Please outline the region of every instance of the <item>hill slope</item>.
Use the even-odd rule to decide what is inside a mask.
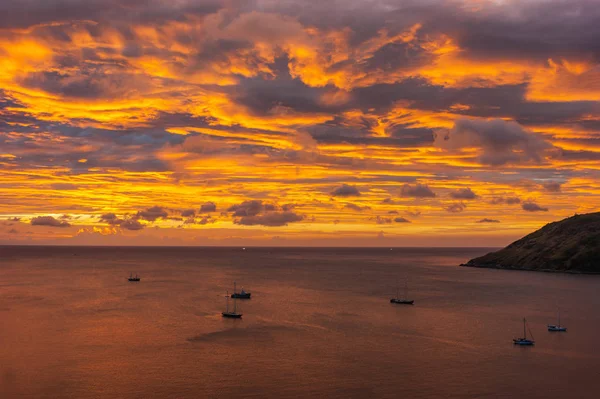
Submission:
[[[549,271],[580,273],[600,273],[600,212],[578,215],[560,221],[551,223],[515,242],[503,249],[471,260],[462,266],[511,269]]]

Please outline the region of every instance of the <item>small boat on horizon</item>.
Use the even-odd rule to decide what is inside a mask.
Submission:
[[[557,315],[558,321],[556,325],[549,324],[547,327],[548,331],[553,332],[566,332],[568,328],[561,326],[560,319],[560,312],[558,309],[558,313]]]
[[[133,282],[139,282],[141,279],[136,273],[135,278],[131,272],[129,277],[128,280],[128,281]]]
[[[234,290],[232,294],[231,293],[231,298],[244,299],[251,299],[251,293],[249,292],[247,292],[242,288],[240,292],[237,292],[236,287],[236,282],[234,282]]]
[[[398,284],[397,285],[397,293],[395,298],[390,298],[390,303],[399,304],[412,305],[414,304],[414,300],[412,300],[408,299],[408,286],[406,281],[405,283],[405,291],[404,298],[400,298]]]
[[[242,314],[237,312],[237,306],[236,302],[237,300],[238,299],[234,298],[234,304],[233,311],[229,311],[229,300],[230,296],[227,291],[226,300],[226,311],[222,313],[222,317],[229,318],[238,318],[238,319],[242,317]]]
[[[513,343],[516,345],[527,346],[531,346],[535,344],[535,341],[532,339],[528,339],[527,336],[527,331],[528,329],[525,318],[523,318],[524,332],[523,337],[513,339]],[[532,338],[533,338],[533,334],[529,331]]]

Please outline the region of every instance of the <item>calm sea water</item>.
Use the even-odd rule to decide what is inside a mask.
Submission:
[[[0,398],[219,398],[223,397],[430,398],[528,397],[600,398],[600,277],[464,268],[456,265],[488,251],[482,249],[302,249],[212,248],[80,248],[0,247]],[[226,289],[231,291],[234,280],[253,294],[251,301],[238,301],[244,314],[242,321],[222,319]],[[511,340],[522,333],[522,317],[527,317],[536,341],[535,347],[514,347]],[[389,299],[406,280],[415,306],[391,305]],[[548,333],[544,326],[555,321],[558,305],[567,333]],[[129,283],[126,279],[130,272],[141,274],[141,283]]]

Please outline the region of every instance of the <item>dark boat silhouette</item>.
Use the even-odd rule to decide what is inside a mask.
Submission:
[[[244,299],[250,299],[251,297],[251,293],[249,292],[244,291],[243,287],[240,292],[236,292],[236,282],[234,282],[234,291],[231,295],[231,298]]]
[[[560,311],[558,311],[558,324],[554,325],[551,324],[547,325],[547,327],[548,331],[553,332],[566,332],[567,330],[567,328],[563,326],[561,326],[560,317]]]
[[[129,276],[128,281],[133,282],[138,282],[142,279],[136,274],[134,278],[132,274],[130,274],[130,278]]]
[[[222,313],[222,317],[230,318],[234,318],[238,319],[242,317],[242,314],[237,312],[236,299],[235,297],[234,300],[234,306],[233,311],[229,311],[229,295],[227,292],[226,299],[226,311]]]
[[[527,346],[531,346],[535,344],[535,341],[532,339],[528,339],[527,336],[527,327],[526,320],[524,317],[523,321],[524,325],[524,332],[523,337],[513,339],[513,343],[516,345]],[[533,339],[533,333],[532,335],[530,330],[530,334]]]
[[[397,294],[395,298],[390,298],[390,303],[399,304],[409,305],[413,305],[414,304],[414,300],[410,300],[406,298],[408,298],[408,290],[407,283],[405,283],[405,293],[404,298],[400,298],[399,293],[398,284],[397,287]]]

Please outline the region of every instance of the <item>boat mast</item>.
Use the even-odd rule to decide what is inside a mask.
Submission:
[[[229,313],[229,295],[227,291],[226,300],[226,313]]]
[[[236,313],[236,307],[237,301],[237,297],[234,297],[234,302],[233,300],[234,304],[234,308],[233,313]]]
[[[408,298],[408,288],[407,279],[405,282],[405,294],[404,299],[407,300]]]
[[[234,296],[237,292],[236,287],[236,283],[234,280]]]
[[[560,311],[558,308],[558,327],[562,326],[561,325],[560,320]]]
[[[523,319],[524,325],[524,338],[527,339],[526,332],[526,320],[525,318]]]

